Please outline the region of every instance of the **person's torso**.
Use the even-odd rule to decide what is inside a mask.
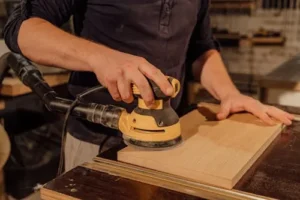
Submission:
[[[131,54],[143,57],[149,62],[158,68],[166,75],[179,79],[183,85],[185,67],[184,62],[191,35],[196,24],[201,1],[204,0],[86,0],[86,4],[78,5],[76,13],[74,17],[74,26],[76,34],[89,40],[104,44],[111,48]],[[74,96],[86,89],[99,84],[94,74],[85,72],[73,72],[69,84],[69,91]],[[104,104],[111,104],[126,107],[130,112],[135,106],[120,102],[115,102],[108,93],[103,93],[93,94],[85,98],[88,101]],[[74,122],[73,133],[76,135],[84,138],[81,132],[87,132],[86,127]],[[180,102],[182,91],[177,98],[172,101],[172,105],[175,109]],[[93,132],[88,135],[84,136],[92,138]]]
[[[197,22],[198,13],[200,8],[201,0],[86,0],[84,4],[77,6],[77,13],[74,17],[75,32],[82,37],[106,45],[111,48],[131,54],[143,57],[149,62],[161,70],[164,74],[178,79],[182,82],[184,78],[184,64],[187,50],[192,32]],[[90,87],[99,84],[94,73],[74,72],[71,77],[70,84],[73,86],[83,86]],[[177,99],[181,99],[179,94]],[[74,95],[76,93],[71,91]]]

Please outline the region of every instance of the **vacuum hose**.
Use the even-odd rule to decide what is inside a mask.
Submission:
[[[36,94],[37,94],[44,103],[46,107],[49,111],[66,114],[74,102],[71,100],[58,97],[57,93],[45,82],[41,73],[36,66],[27,59],[21,55],[9,52],[0,57],[0,83],[2,83],[3,79],[7,72],[10,67],[21,81],[25,85],[29,87]],[[78,102],[78,103],[71,112],[70,115],[111,128],[115,129],[119,129],[119,119],[124,109],[122,108],[110,105],[104,105],[93,103],[88,103]]]

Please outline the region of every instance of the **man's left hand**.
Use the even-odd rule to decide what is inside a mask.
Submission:
[[[292,121],[294,118],[294,116],[275,107],[263,104],[259,101],[253,98],[247,96],[240,93],[235,93],[237,94],[228,95],[223,99],[221,101],[221,107],[220,111],[217,115],[218,119],[221,120],[227,118],[229,114],[244,111],[252,113],[254,115],[269,125],[274,125],[275,123],[274,119],[279,121],[285,124],[286,125],[291,125]]]

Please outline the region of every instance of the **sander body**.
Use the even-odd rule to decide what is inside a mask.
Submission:
[[[153,81],[149,81],[151,87],[154,95],[155,100],[154,105],[151,109],[146,106],[145,103],[141,97],[140,92],[137,87],[133,84],[133,93],[138,99],[138,105],[131,113],[123,112],[120,117],[119,124],[119,128],[123,134],[124,141],[128,145],[133,145],[138,147],[142,147],[154,149],[162,149],[172,147],[178,145],[182,140],[180,131],[181,131],[178,114],[173,110],[170,104],[170,99],[176,96],[180,89],[180,85],[179,81],[171,77],[167,77],[169,81],[173,87],[173,94],[167,97]]]

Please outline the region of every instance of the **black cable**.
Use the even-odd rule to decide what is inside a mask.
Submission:
[[[109,135],[108,134],[102,142],[101,142],[99,150],[99,154],[101,154],[105,145],[105,143],[112,137]]]
[[[61,175],[63,169],[65,157],[65,151],[64,153],[65,145],[67,130],[67,126],[68,120],[70,115],[74,109],[78,104],[83,97],[88,95],[94,92],[104,90],[102,89],[107,89],[103,86],[97,86],[95,87],[94,87],[85,91],[84,92],[77,95],[75,100],[74,101],[70,106],[68,109],[66,114],[65,117],[62,130],[62,139],[61,144],[62,142],[61,148],[61,152],[59,165],[58,169],[57,176]]]

